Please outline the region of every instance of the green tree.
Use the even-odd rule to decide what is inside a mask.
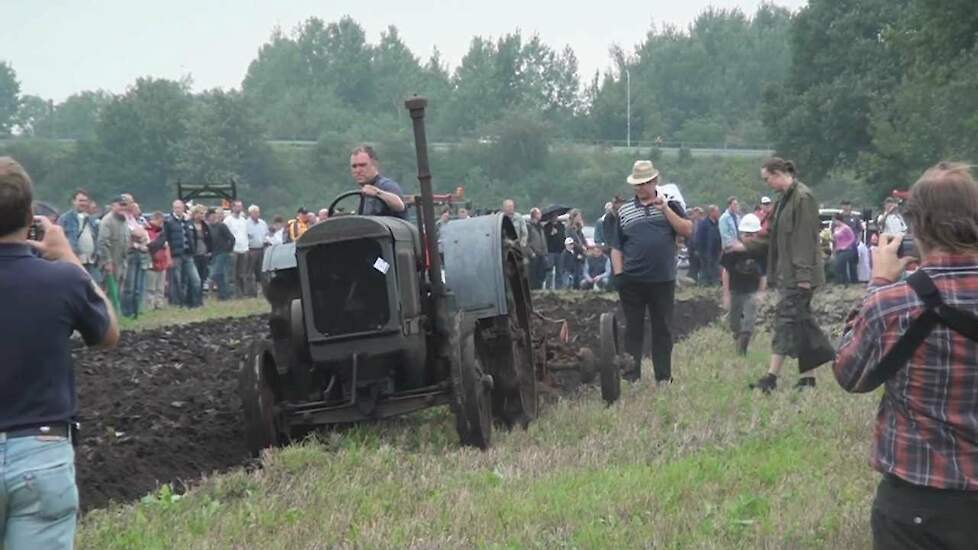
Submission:
[[[593,136],[610,140],[623,140],[626,134],[627,89],[630,76],[632,138],[652,141],[661,135],[666,141],[696,141],[707,139],[715,143],[743,143],[744,139],[761,140],[767,137],[759,122],[763,89],[780,81],[791,59],[787,41],[792,15],[786,10],[765,4],[750,19],[738,10],[709,9],[701,13],[687,29],[653,26],[632,57],[628,56],[619,48],[612,49],[611,56],[614,69],[602,79],[595,77],[585,94],[589,101],[586,114],[587,123],[579,125],[582,137]]]
[[[187,136],[187,121],[192,102],[189,92],[189,83],[147,77],[138,79],[125,94],[114,99],[103,110],[97,125],[93,154],[97,156],[98,186],[109,194],[130,191],[140,200],[162,204],[174,195],[171,186],[177,174],[177,155],[180,143]]]
[[[95,132],[99,115],[102,109],[111,102],[113,98],[112,94],[101,90],[95,91],[85,91],[71,95],[63,102],[55,106],[54,115],[51,131],[53,137],[75,139],[91,139],[95,138]]]
[[[19,107],[14,119],[18,134],[25,137],[52,138],[53,105],[39,96],[31,95],[25,95],[21,97]]]
[[[874,102],[888,95],[900,82],[901,53],[883,40],[884,33],[899,21],[902,12],[908,8],[911,0],[812,0],[796,16],[791,33],[792,62],[787,77],[781,85],[769,89],[766,94],[765,123],[775,138],[779,152],[794,159],[810,181],[818,181],[834,167],[852,167],[861,152],[869,147],[871,142],[870,116]]]
[[[173,177],[189,182],[225,182],[232,178],[241,184],[239,191],[244,196],[255,195],[264,187],[274,183],[266,180],[267,174],[265,168],[270,151],[264,140],[263,132],[239,93],[214,90],[195,96],[187,115],[184,135],[176,144]]]
[[[577,59],[569,48],[559,54],[547,46],[535,34],[526,42],[519,31],[499,38],[495,43],[481,37],[475,37],[452,78],[454,88],[447,115],[462,135],[477,135],[487,125],[501,118],[507,111],[518,109],[541,112],[549,124],[569,127],[571,119],[579,108],[579,81],[577,73]]]
[[[10,134],[10,130],[15,121],[19,106],[20,83],[17,80],[15,71],[9,63],[0,60],[0,136],[5,136]]]

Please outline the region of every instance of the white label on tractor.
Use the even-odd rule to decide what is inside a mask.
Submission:
[[[386,262],[382,257],[378,257],[374,263],[373,266],[376,270],[386,275],[389,269],[390,264]]]

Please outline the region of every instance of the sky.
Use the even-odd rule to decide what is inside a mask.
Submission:
[[[520,28],[524,35],[539,34],[545,43],[558,50],[569,44],[577,54],[582,81],[610,66],[609,49],[614,43],[629,51],[643,41],[652,24],[673,24],[684,28],[706,7],[737,8],[751,16],[762,0],[613,0],[582,2],[543,0],[372,0],[368,1],[336,0],[0,0],[5,25],[0,37],[0,60],[11,64],[19,77],[21,92],[59,101],[78,91],[100,89],[119,93],[141,76],[176,79],[191,76],[194,90],[239,87],[249,65],[276,27],[288,32],[313,15],[329,22],[350,15],[367,31],[368,42],[376,43],[382,31],[392,24],[397,27],[404,42],[424,61],[436,46],[451,69],[458,65],[473,36],[497,37]],[[774,4],[797,11],[807,0],[774,0]]]

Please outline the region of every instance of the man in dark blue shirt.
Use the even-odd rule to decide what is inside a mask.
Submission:
[[[696,228],[696,235],[694,246],[700,261],[700,265],[698,282],[703,285],[714,286],[720,282],[719,260],[723,250],[722,243],[722,238],[718,222],[720,215],[719,208],[715,205],[709,205],[707,216],[701,220]]]
[[[681,203],[669,200],[656,189],[659,173],[650,160],[635,161],[632,174],[626,180],[635,190],[635,198],[619,206],[617,228],[608,235],[608,241],[612,249],[611,261],[626,321],[625,349],[634,359],[633,370],[624,376],[634,381],[640,379],[644,321],[647,310],[651,323],[652,359],[657,386],[671,381],[672,322],[677,262],[677,236],[688,237],[692,231],[692,223],[688,220]]]
[[[380,174],[375,150],[370,145],[360,145],[354,149],[351,155],[351,174],[360,187],[363,194],[363,200],[358,214],[376,216],[390,216],[402,218],[406,218],[406,209],[403,199],[403,192],[398,183]]]
[[[32,186],[28,175],[16,161],[7,157],[0,158],[0,305],[0,432],[0,543],[7,548],[72,548],[78,504],[71,428],[78,411],[69,340],[72,333],[78,330],[87,345],[114,346],[120,337],[114,314],[104,295],[85,270],[61,229],[45,218],[32,216]],[[32,222],[40,224],[44,237],[39,241],[26,240]],[[31,252],[32,246],[43,258],[39,258]]]

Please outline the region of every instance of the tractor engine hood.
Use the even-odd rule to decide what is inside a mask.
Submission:
[[[421,244],[417,228],[408,222],[399,218],[380,216],[345,215],[331,218],[310,227],[296,242],[296,248],[299,250],[319,245],[357,239],[373,239],[393,237],[396,242],[412,242],[415,248],[416,255],[421,256]]]

